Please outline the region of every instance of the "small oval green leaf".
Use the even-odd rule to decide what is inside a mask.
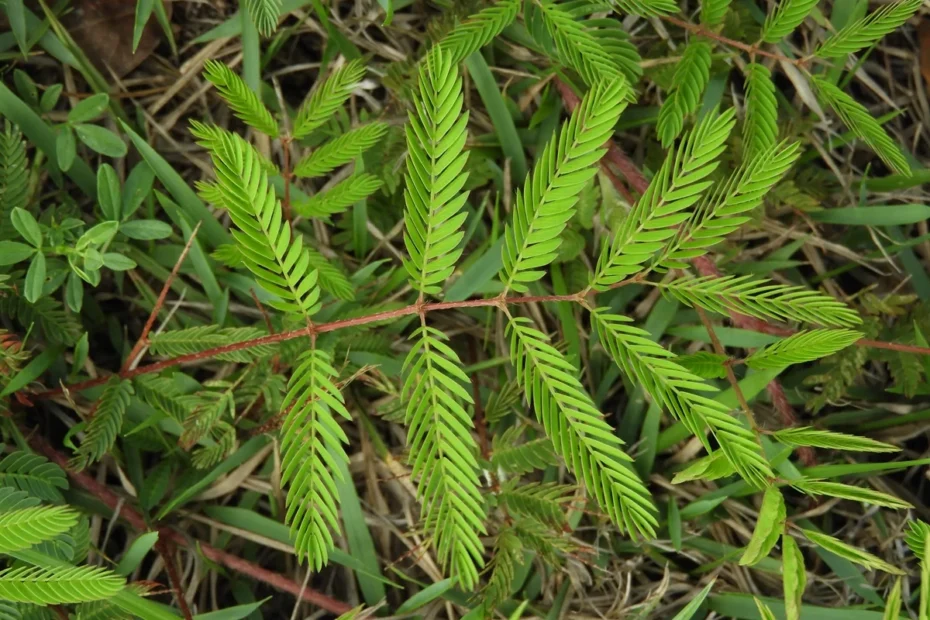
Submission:
[[[31,303],[36,302],[41,296],[46,277],[46,260],[44,254],[37,252],[34,256],[31,262],[25,278],[24,295],[27,300]]]
[[[56,137],[56,154],[61,171],[68,171],[71,167],[74,161],[76,154],[76,142],[73,132],[70,127],[64,125]]]
[[[19,207],[16,207],[12,209],[11,218],[13,226],[26,241],[36,248],[42,248],[42,234],[40,226],[33,215],[29,212]]]
[[[153,240],[166,238],[170,236],[172,231],[170,225],[164,222],[156,220],[135,220],[121,224],[119,229],[123,234],[132,239],[141,240]]]
[[[124,142],[115,134],[106,128],[94,125],[79,124],[74,126],[76,132],[81,141],[93,150],[103,155],[111,157],[120,157],[125,156],[127,152],[127,148]]]
[[[109,104],[108,95],[104,93],[98,93],[79,102],[68,114],[68,121],[72,123],[83,123],[93,120],[101,115]]]
[[[113,167],[105,163],[98,169],[97,178],[97,198],[102,212],[107,220],[120,220],[121,199],[119,179]]]

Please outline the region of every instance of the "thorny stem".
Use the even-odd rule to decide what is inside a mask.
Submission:
[[[550,302],[576,302],[580,300],[576,293],[569,295],[555,295],[481,299],[451,302],[438,302],[422,304],[415,304],[399,309],[375,313],[359,317],[309,325],[299,329],[273,334],[180,356],[132,369],[121,370],[118,374],[124,379],[160,371],[164,369],[262,345],[268,345],[291,340],[302,337],[313,337],[319,334],[383,321],[389,321],[406,316],[435,311],[492,306],[498,307],[502,304],[516,304]],[[67,391],[79,391],[106,383],[110,377],[105,376],[45,391],[34,395],[35,398],[43,399],[59,395]]]
[[[694,34],[715,40],[726,45],[743,51],[753,56],[758,55],[786,62],[796,66],[803,67],[809,62],[810,58],[795,59],[776,53],[770,52],[760,48],[758,45],[751,45],[725,37],[703,26],[690,23],[672,16],[662,16],[663,20],[680,27]]]
[[[510,305],[549,302],[571,302],[586,306],[585,291],[574,294],[512,297],[500,297],[450,302],[416,303],[403,308],[325,323],[313,324],[303,328],[264,336],[183,355],[127,370],[122,370],[117,374],[123,379],[127,379],[249,348],[274,344],[302,337],[314,337],[322,333],[379,322],[390,321],[406,316],[422,314],[437,311],[484,307],[497,307],[504,310]],[[80,391],[106,383],[111,376],[103,376],[96,378],[32,394],[33,399],[46,399],[72,391]],[[863,339],[855,345],[929,355],[930,348]],[[782,336],[794,334],[794,330],[776,326],[748,317],[743,316],[762,325],[747,328],[766,333],[775,333]],[[611,290],[640,281],[635,277],[610,286]]]

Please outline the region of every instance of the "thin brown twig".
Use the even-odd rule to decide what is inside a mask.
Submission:
[[[254,288],[250,288],[249,292],[257,308],[263,317],[266,325],[267,330],[269,334],[273,334],[274,331],[271,319],[269,315],[263,305],[258,298],[255,292]]]
[[[740,404],[749,421],[752,430],[758,434],[759,428],[756,422],[755,417],[740,387],[737,379],[730,363],[725,363],[724,366],[728,381],[731,385]],[[711,322],[702,308],[695,306],[695,309],[711,340],[714,350],[718,355],[726,357],[726,352],[715,331]]]
[[[162,556],[169,582],[182,613],[185,620],[193,620],[193,616],[186,599],[184,593],[181,580],[177,570],[175,549],[173,544],[167,539],[160,536],[155,545],[156,551]]]
[[[758,55],[790,63],[794,65],[803,67],[811,60],[807,58],[801,59],[796,59],[790,58],[781,54],[770,52],[761,48],[756,45],[751,45],[725,37],[703,26],[687,22],[673,16],[668,15],[660,17],[665,21],[680,27],[694,34],[717,41],[723,44],[743,51],[753,56]]]
[[[306,588],[282,575],[275,573],[253,563],[216,548],[204,542],[195,541],[195,545],[203,556],[232,570],[285,592],[300,596],[304,600],[334,614],[341,614],[350,610],[352,606],[310,588]],[[87,491],[113,511],[120,507],[118,516],[136,531],[148,531],[152,529],[147,523],[141,513],[105,485],[84,472],[74,471],[68,468],[68,458],[57,450],[42,436],[23,429],[23,433],[33,449],[64,469],[75,485]],[[169,527],[157,528],[160,540],[165,540],[182,547],[190,547],[191,543],[183,534]]]
[[[268,345],[304,337],[311,337],[318,334],[364,325],[376,322],[389,321],[406,316],[444,310],[545,302],[567,302],[580,301],[577,294],[570,295],[554,295],[480,299],[451,302],[438,302],[423,304],[413,304],[404,308],[370,314],[364,316],[311,325],[286,332],[281,332],[184,355],[128,370],[120,371],[119,376],[124,379],[160,371],[172,367],[262,345]],[[106,383],[110,377],[105,376],[44,391],[33,395],[36,398],[48,398],[59,395],[67,391],[78,391]]]
[[[123,364],[121,372],[128,371],[135,362],[136,358],[140,356],[142,351],[147,344],[148,336],[164,303],[173,281],[177,275],[182,264],[191,248],[202,222],[198,222],[192,232],[186,244],[164,284],[159,295],[138,339]]]

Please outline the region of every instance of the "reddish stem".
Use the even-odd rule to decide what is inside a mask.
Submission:
[[[160,534],[155,546],[156,551],[162,556],[169,582],[177,600],[183,616],[187,620],[193,620],[193,616],[185,597],[180,576],[179,576],[176,563],[176,556],[174,546],[169,540]]]
[[[148,318],[138,339],[123,364],[122,371],[127,371],[132,365],[141,352],[147,344],[147,338],[164,303],[171,285],[188,253],[194,241],[201,224],[202,223],[198,222],[191,234],[183,250],[164,284],[153,308]]]
[[[451,302],[438,302],[419,305],[415,304],[402,308],[358,317],[311,325],[291,331],[273,334],[180,356],[133,369],[120,371],[119,376],[124,379],[156,372],[182,364],[194,362],[224,354],[262,345],[268,345],[303,337],[309,337],[322,333],[383,321],[389,321],[406,316],[440,310],[498,306],[509,304],[573,301],[578,301],[578,295],[567,295],[527,296],[522,297],[482,299]],[[56,388],[35,394],[34,398],[43,399],[59,395],[66,391],[80,391],[106,383],[110,377],[105,376]]]

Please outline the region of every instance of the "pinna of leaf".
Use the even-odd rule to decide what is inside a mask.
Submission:
[[[424,302],[408,311],[421,314],[422,326],[411,335],[411,350],[404,365],[410,462],[423,506],[422,517],[442,564],[468,588],[474,587],[485,559],[478,534],[484,532],[487,509],[481,495],[471,421],[463,406],[472,401],[460,360],[444,334],[425,321],[429,310],[458,305]],[[672,260],[685,247],[691,256],[705,252],[713,242],[690,243],[698,231],[726,224],[710,238],[717,240],[736,224],[726,218],[753,207],[793,161],[794,149],[768,144],[762,151],[785,162],[755,179],[751,168],[730,185],[729,193],[710,193],[711,184],[703,180],[713,169],[735,120],[732,111],[708,114],[682,141],[601,257],[595,281],[598,290],[621,285],[656,251]],[[422,297],[439,294],[461,258],[464,217],[467,114],[462,111],[462,83],[452,56],[440,45],[419,66],[419,88],[407,128],[408,164],[404,216],[405,266],[410,284]],[[619,439],[577,379],[572,365],[527,318],[509,316],[507,322],[512,360],[519,384],[557,453],[584,484],[601,509],[630,534],[654,538],[659,521],[649,491],[629,467]],[[517,198],[513,218],[505,230],[501,275],[504,291],[527,292],[557,255],[563,232],[585,184],[591,178],[626,101],[628,86],[621,80],[597,81],[543,152]],[[338,502],[327,461],[346,458],[340,444],[347,440],[329,411],[347,416],[339,391],[333,388],[335,369],[321,351],[310,349],[292,378],[286,403],[311,403],[287,410],[283,429],[285,480],[290,480],[288,517],[298,554],[308,556],[316,568],[325,563],[337,522]],[[231,212],[244,263],[267,291],[279,298],[274,307],[310,319],[318,306],[317,275],[302,256],[301,240],[281,224],[280,203],[268,186],[266,170],[249,144],[223,130],[198,126],[195,130],[217,164],[218,180],[214,193]],[[596,309],[591,316],[602,342],[621,369],[640,381],[651,398],[674,414],[712,450],[704,432],[709,429],[730,466],[753,485],[764,487],[773,475],[754,433],[711,397],[714,388],[676,363],[673,354],[647,338],[624,317]],[[839,303],[814,291],[744,279],[712,281],[699,279],[652,283],[689,304],[720,312],[733,309],[760,317],[843,325],[854,324],[858,318]],[[351,89],[341,76],[355,68],[346,67],[317,88],[299,115],[317,125],[325,119],[314,107],[334,110]],[[234,105],[244,120],[271,127],[266,115],[250,109],[250,96]],[[479,303],[505,307],[526,298],[504,297]],[[239,91],[224,72],[224,96],[234,97]]]
[[[794,539],[784,539],[785,504],[757,434],[716,397],[714,354],[678,358],[615,309],[596,306],[584,294],[622,287],[632,279],[699,310],[810,324],[815,327],[758,350],[745,361],[751,369],[770,370],[823,358],[861,339],[858,315],[841,303],[814,290],[747,277],[649,279],[650,274],[682,269],[748,221],[749,215],[795,163],[800,144],[778,139],[778,112],[770,70],[757,63],[748,64],[743,163],[716,188],[712,180],[737,119],[733,109],[708,111],[686,131],[708,81],[712,44],[696,38],[686,45],[658,120],[659,139],[671,151],[626,218],[609,232],[588,287],[576,294],[530,295],[555,261],[582,192],[590,182],[632,92],[602,33],[582,28],[573,17],[578,9],[541,0],[538,7],[550,52],[590,87],[579,105],[537,156],[536,166],[516,196],[501,246],[500,297],[456,302],[433,301],[459,270],[466,238],[469,117],[457,64],[503,31],[515,19],[520,4],[506,0],[468,19],[421,61],[406,134],[407,154],[403,215],[404,271],[418,301],[408,308],[315,325],[326,292],[346,301],[355,297],[291,222],[268,178],[274,167],[246,140],[223,129],[194,123],[194,134],[211,155],[218,181],[200,186],[203,196],[230,214],[235,245],[221,252],[231,267],[245,267],[285,319],[309,324],[306,330],[265,338],[252,328],[196,327],[152,338],[151,353],[250,363],[277,342],[310,335],[294,366],[281,407],[282,480],[288,487],[285,516],[298,557],[318,571],[328,560],[339,527],[339,484],[349,441],[339,419],[352,419],[338,384],[339,366],[332,351],[316,340],[324,332],[410,315],[420,323],[409,335],[401,389],[409,467],[416,483],[423,529],[441,564],[466,589],[476,588],[485,560],[484,535],[492,505],[484,494],[471,406],[477,404],[453,339],[433,323],[434,311],[480,307],[499,308],[515,381],[545,434],[523,442],[521,426],[497,434],[490,462],[498,471],[515,477],[561,458],[605,515],[630,536],[656,537],[659,521],[649,490],[632,468],[622,442],[587,391],[574,363],[534,321],[516,313],[521,303],[578,302],[588,313],[600,347],[633,382],[699,439],[709,454],[680,474],[676,481],[740,475],[752,486],[765,489],[759,525],[740,563],[753,565],[767,556],[782,535],[794,588],[788,608],[800,606],[804,566]],[[545,554],[567,550],[546,533],[562,523],[560,508],[569,494],[560,485],[503,485],[493,493],[498,504],[520,519],[497,531],[488,588],[490,600],[504,599],[525,549]],[[139,377],[116,376],[105,387],[74,464],[83,466],[102,457],[114,444],[131,398],[171,400],[174,396]],[[291,139],[309,136],[328,122],[362,78],[364,66],[350,61],[317,86],[297,114]],[[388,126],[377,121],[352,129],[308,154],[287,173],[313,179],[352,162],[381,140]],[[205,75],[242,121],[271,138],[281,131],[272,113],[229,67],[209,60]],[[831,59],[857,50],[898,25],[917,9],[914,0],[907,0],[853,23],[828,39],[818,54]],[[822,99],[891,166],[904,172],[906,163],[883,131],[832,84],[811,78]],[[382,181],[362,171],[295,207],[305,218],[338,214],[377,190]],[[772,434],[781,444],[881,452],[895,448],[872,440],[811,429],[790,429]],[[885,493],[819,480],[798,480],[793,486],[807,493],[896,507],[906,504]],[[791,32],[813,8],[812,0],[782,2],[764,23],[762,39],[773,42]],[[273,31],[282,4],[274,0],[250,0],[246,6],[261,33]],[[805,532],[809,540],[865,566],[887,569],[880,559],[852,552],[842,541]],[[674,3],[616,0],[625,10],[653,16],[675,11]],[[719,25],[728,7],[720,2],[702,5],[702,21]],[[39,515],[55,530],[71,518],[53,510]],[[10,547],[33,540],[23,533]],[[31,288],[40,292],[44,273]]]

